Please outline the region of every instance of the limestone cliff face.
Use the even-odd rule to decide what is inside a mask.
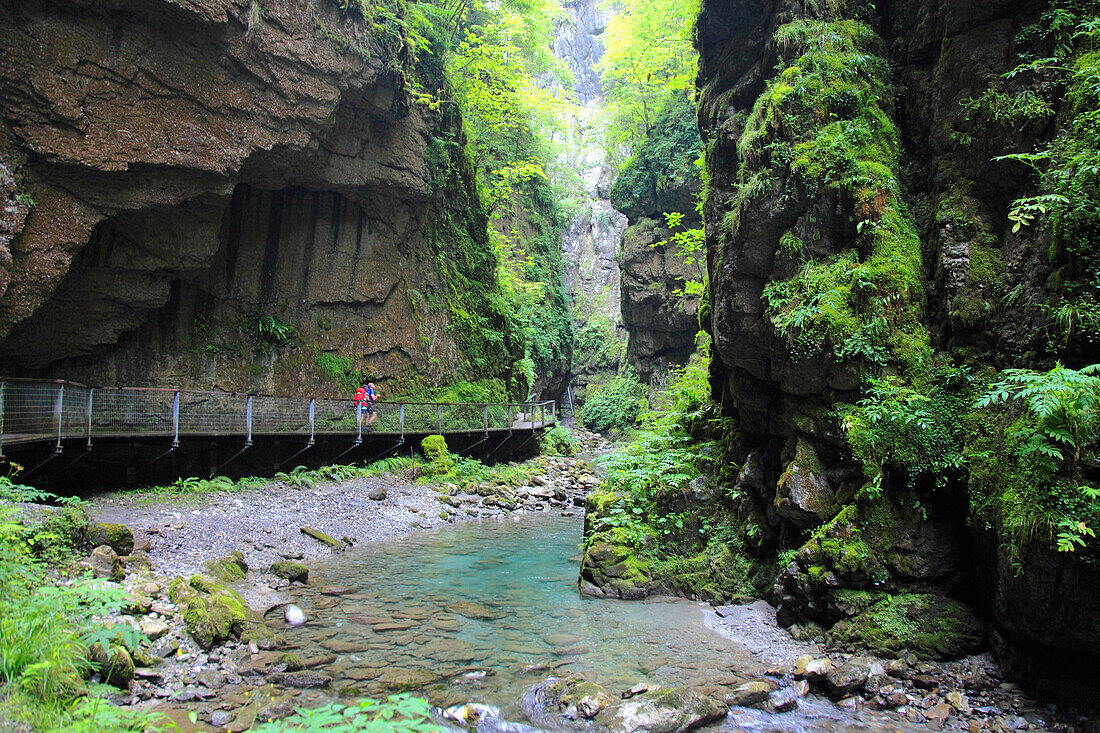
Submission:
[[[327,0],[169,0],[86,2],[37,2],[0,4],[0,194],[6,202],[0,225],[0,361],[6,373],[64,376],[94,383],[154,383],[289,392],[332,391],[335,382],[317,364],[326,353],[379,378],[434,380],[452,374],[463,357],[446,308],[446,275],[439,263],[457,236],[485,254],[486,226],[461,149],[461,123],[455,114],[410,104],[405,82],[409,61],[402,37]],[[466,261],[458,266],[466,278],[492,271],[492,262]],[[485,371],[503,376],[508,368],[503,357]]]
[[[826,4],[796,0],[704,0],[696,37],[700,53],[699,116],[711,186],[704,213],[711,288],[702,319],[713,337],[712,391],[727,415],[737,418],[742,512],[764,534],[755,549],[762,553],[799,548],[775,587],[789,620],[811,618],[828,624],[860,613],[829,588],[873,594],[902,589],[951,594],[982,608],[991,624],[992,645],[1005,669],[1037,688],[1072,695],[1095,682],[1073,678],[1100,660],[1100,639],[1093,624],[1076,621],[1096,614],[1100,593],[1082,580],[1089,563],[1031,546],[1026,560],[1006,549],[1011,542],[995,529],[971,529],[965,475],[953,474],[938,482],[910,481],[878,503],[851,503],[866,478],[850,452],[834,408],[860,399],[861,378],[901,368],[896,361],[885,367],[825,350],[807,353],[773,323],[766,287],[796,278],[801,264],[790,242],[800,247],[801,261],[822,261],[847,251],[868,258],[862,229],[888,206],[884,198],[861,205],[826,183],[813,183],[814,161],[797,160],[798,149],[759,142],[795,138],[796,121],[777,117],[760,123],[760,137],[746,141],[745,132],[781,58],[796,41],[775,34],[784,25],[800,19],[825,20],[836,8],[874,30],[892,94],[883,108],[897,134],[900,214],[919,240],[921,274],[914,311],[932,343],[929,359],[979,368],[1015,366],[1045,368],[1041,306],[1052,268],[1045,258],[1049,233],[1033,229],[1012,232],[1006,214],[1013,200],[1027,191],[1024,171],[993,158],[1026,149],[1052,133],[1047,124],[1018,125],[1010,129],[982,127],[972,102],[1016,64],[1017,35],[1050,5],[1044,2],[972,2],[941,0]],[[819,120],[845,119],[850,101],[840,101]],[[770,178],[751,179],[738,173],[766,169]],[[852,546],[867,551],[862,558],[845,555]],[[1057,658],[1072,660],[1072,670],[1059,669]]]
[[[654,124],[653,129],[616,180],[611,192],[611,204],[627,217],[629,225],[622,234],[619,262],[621,270],[621,308],[623,323],[628,331],[627,358],[644,382],[673,366],[682,366],[694,350],[698,323],[699,296],[681,294],[686,280],[702,280],[702,261],[697,265],[689,264],[677,245],[670,241],[674,233],[699,228],[702,224],[695,208],[701,184],[695,164],[699,149],[699,139],[694,123],[694,111],[688,100],[674,100]],[[684,214],[683,222],[673,231],[666,226],[665,213]]]

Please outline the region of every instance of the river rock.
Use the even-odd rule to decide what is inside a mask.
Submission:
[[[605,710],[597,717],[596,722],[608,729],[612,733],[634,733],[642,731],[649,733],[667,733],[687,731],[722,719],[727,714],[727,708],[718,701],[685,687],[671,687],[643,694]]]
[[[728,707],[752,707],[767,700],[773,690],[772,684],[762,680],[752,680],[738,685],[725,696],[724,701]]]
[[[383,487],[372,487],[368,492],[368,499],[375,501],[384,501],[387,497],[387,490]]]
[[[825,676],[825,684],[831,695],[838,698],[843,697],[861,688],[867,680],[871,672],[871,659],[864,657],[855,657],[836,668],[829,671]]]
[[[110,546],[102,545],[95,548],[88,559],[88,563],[92,570],[94,577],[119,582],[125,577],[117,554]]]
[[[107,650],[101,643],[94,643],[89,650],[89,660],[95,670],[99,672],[106,683],[121,689],[127,689],[135,674],[135,666],[131,657],[125,648],[112,644]]]
[[[379,676],[377,681],[386,688],[398,692],[419,689],[440,679],[439,674],[428,670],[418,669],[391,668],[386,670]]]
[[[483,604],[469,601],[456,601],[446,605],[445,610],[451,613],[475,620],[493,620],[502,618],[507,615],[505,612],[493,609]]]
[[[170,629],[169,625],[164,621],[160,619],[144,618],[139,623],[139,628],[142,634],[146,636],[151,641],[156,641],[165,635]]]
[[[227,556],[211,559],[203,564],[203,569],[219,581],[226,583],[232,583],[244,578],[249,569],[242,552],[238,550]]]
[[[86,537],[89,546],[96,547],[105,545],[111,547],[118,556],[128,556],[134,551],[134,537],[132,531],[126,526],[122,524],[99,522],[88,525]]]
[[[294,604],[288,604],[284,609],[284,618],[288,627],[293,627],[301,625],[305,623],[306,619],[305,613],[301,608]]]
[[[286,560],[273,563],[270,567],[270,572],[274,575],[285,579],[292,582],[306,583],[308,580],[308,568],[301,563]]]
[[[320,688],[329,685],[333,678],[327,674],[313,670],[300,670],[291,672],[277,672],[269,675],[269,679],[282,685],[299,689]]]

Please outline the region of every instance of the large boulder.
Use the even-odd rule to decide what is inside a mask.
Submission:
[[[184,620],[190,634],[197,644],[204,649],[209,649],[232,638],[244,641],[255,641],[262,646],[271,647],[286,643],[266,627],[261,616],[247,605],[243,598],[233,590],[207,577],[196,575],[187,582],[178,577],[171,585],[169,592],[171,600],[181,608]]]
[[[834,503],[835,495],[817,452],[806,440],[798,437],[795,456],[789,463],[777,482],[774,503],[777,514],[804,530],[816,527],[831,517],[835,512]]]
[[[728,708],[721,702],[684,687],[671,687],[641,694],[612,708],[606,710],[597,717],[597,723],[606,727],[612,733],[681,733],[720,720],[727,714]]]
[[[831,628],[826,637],[831,646],[843,648],[864,648],[880,656],[894,656],[902,650],[909,650],[929,659],[942,660],[954,659],[979,651],[984,639],[984,624],[967,605],[941,595],[910,593],[889,596],[853,618],[839,622]]]
[[[99,522],[88,525],[86,538],[89,545],[96,547],[104,545],[110,546],[118,556],[128,556],[133,552],[134,544],[134,537],[132,531],[124,524]]]
[[[583,555],[580,573],[580,586],[583,593],[599,597],[615,597],[627,600],[642,599],[650,593],[650,564],[638,555],[637,551],[622,541],[615,532],[602,534],[588,546]]]
[[[235,582],[244,579],[249,569],[241,551],[235,551],[231,555],[212,559],[207,561],[203,564],[203,569],[218,580],[227,583]]]

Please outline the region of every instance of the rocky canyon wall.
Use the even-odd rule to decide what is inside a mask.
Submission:
[[[92,3],[38,1],[0,4],[0,158],[5,205],[0,237],[0,361],[6,374],[75,378],[93,384],[160,384],[287,393],[325,393],[340,389],[335,375],[362,371],[400,387],[449,379],[467,365],[484,375],[508,379],[516,345],[506,318],[476,296],[492,287],[494,267],[458,115],[445,106],[412,103],[406,78],[415,73],[401,29],[373,22],[326,0],[159,0]],[[476,327],[455,317],[466,310],[480,313]],[[481,332],[488,330],[502,337],[489,344]]]
[[[566,62],[576,80],[575,89],[579,108],[568,132],[569,139],[562,141],[569,154],[569,165],[579,174],[583,194],[561,241],[565,265],[565,287],[572,301],[575,335],[572,381],[577,402],[582,400],[589,384],[606,381],[617,372],[625,338],[620,307],[620,270],[617,256],[621,234],[626,225],[625,217],[612,206],[608,196],[613,175],[596,122],[605,101],[596,65],[605,51],[599,38],[606,26],[610,12],[596,0],[575,0],[564,5],[568,17],[558,25],[554,48],[555,54]]]
[[[622,236],[619,260],[622,271],[621,304],[623,322],[629,333],[626,358],[644,381],[660,380],[670,367],[683,366],[695,348],[700,295],[683,291],[687,280],[703,281],[702,252],[696,253],[694,265],[682,246],[672,241],[674,235],[702,227],[696,204],[702,186],[695,163],[700,147],[693,106],[686,97],[671,100],[613,185],[610,202],[628,218],[629,225]],[[672,230],[666,223],[665,213],[683,214],[682,222]]]
[[[785,620],[833,625],[834,638],[863,639],[873,608],[885,609],[905,593],[970,603],[989,621],[991,645],[1008,672],[1047,694],[1096,696],[1100,636],[1094,622],[1100,603],[1091,550],[1064,554],[1030,540],[1023,546],[981,504],[974,477],[965,465],[931,471],[885,463],[873,487],[846,439],[840,405],[866,397],[866,377],[946,375],[936,394],[959,394],[961,417],[974,401],[952,380],[1011,366],[1047,369],[1057,358],[1079,366],[1097,359],[1090,347],[1067,340],[1051,345],[1044,305],[1063,284],[1047,227],[1012,227],[1012,202],[1035,185],[1024,167],[997,158],[1047,141],[1074,111],[1056,90],[1050,115],[1005,121],[986,92],[1000,89],[1019,60],[1021,32],[1039,22],[1051,3],[911,0],[878,3],[783,0],[704,0],[696,38],[700,53],[699,120],[711,185],[704,210],[710,285],[702,319],[713,337],[712,391],[724,414],[735,420],[738,510],[752,530],[741,537],[749,551],[768,558],[787,550],[773,593]]]

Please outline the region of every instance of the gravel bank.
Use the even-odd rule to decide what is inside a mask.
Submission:
[[[439,515],[445,508],[432,487],[413,484],[398,477],[392,475],[322,483],[313,488],[298,488],[278,481],[255,489],[197,495],[155,495],[132,493],[112,493],[90,499],[87,510],[98,521],[124,523],[134,531],[136,549],[144,549],[160,574],[186,576],[200,571],[203,562],[241,550],[249,567],[264,568],[281,559],[306,560],[330,555],[334,550],[299,531],[302,526],[318,529],[338,539],[349,538],[355,544],[399,535],[417,529],[434,527],[446,523]]]
[[[776,609],[762,599],[750,604],[720,607],[704,610],[704,624],[726,638],[744,645],[764,664],[770,666],[779,666],[790,663],[803,654],[822,656],[825,652],[819,645],[809,642],[798,641],[776,623]]]

